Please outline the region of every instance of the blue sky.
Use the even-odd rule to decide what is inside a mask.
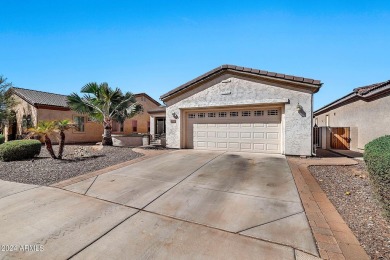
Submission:
[[[145,92],[158,100],[160,95],[222,64],[231,64],[322,80],[324,84],[319,93],[315,94],[314,108],[318,108],[350,92],[353,88],[390,79],[390,1],[315,1],[229,1],[88,1],[82,0],[55,1],[24,1],[0,0],[0,73],[18,87],[33,89],[63,94],[78,92],[83,85],[92,81],[100,82],[107,81],[111,86],[136,93]]]

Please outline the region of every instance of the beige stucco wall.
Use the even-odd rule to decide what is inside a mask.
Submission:
[[[66,111],[37,108],[38,114],[38,121],[66,120],[65,119],[69,120],[73,122],[75,116],[81,116],[85,117],[85,132],[79,132],[75,129],[71,129],[65,132],[66,138],[66,143],[74,143],[93,142],[97,142],[101,141],[103,132],[103,128],[102,124],[94,122],[87,122],[87,115],[82,115],[70,110]],[[57,141],[54,138],[53,141]]]
[[[282,109],[282,153],[292,155],[311,155],[312,147],[311,143],[312,111],[312,96],[311,92],[281,85],[252,79],[248,79],[227,73],[220,76],[198,87],[170,100],[166,101],[167,109],[166,115],[167,115],[166,127],[167,133],[167,146],[174,148],[184,148],[183,126],[184,124],[182,116],[186,108],[187,109],[206,107],[242,106],[251,105],[280,105]],[[297,112],[296,108],[298,103],[302,106],[307,115],[303,116]],[[171,123],[171,120],[175,120],[172,115],[174,113],[178,116],[175,123]],[[282,104],[281,100],[287,100],[289,103]],[[229,93],[228,95],[222,95]]]
[[[29,115],[31,116],[31,120],[34,125],[36,125],[37,119],[37,109],[33,106],[26,102],[22,99],[15,95],[12,95],[16,103],[16,104],[13,109],[14,110],[16,114],[17,128],[16,134],[19,135],[26,131],[28,129],[23,129],[22,126],[23,116],[27,116]],[[6,125],[5,129],[4,130],[4,134],[6,138],[6,142],[7,140],[8,134],[11,134],[12,130],[10,125]]]
[[[70,110],[57,110],[49,108],[36,108],[14,94],[15,99],[18,103],[14,109],[17,114],[17,128],[18,126],[17,134],[19,135],[23,133],[21,121],[22,122],[23,115],[31,115],[34,126],[36,126],[38,121],[42,121],[63,120],[67,119],[73,122],[75,116],[85,116],[85,132],[79,132],[74,129],[66,131],[66,143],[98,142],[102,141],[103,127],[101,123],[91,122],[87,120],[88,116],[80,114]],[[142,105],[145,111],[132,118],[124,120],[124,131],[120,134],[129,134],[134,133],[132,125],[132,120],[137,120],[137,133],[148,133],[148,123],[150,119],[150,115],[146,111],[157,108],[159,106],[144,96],[140,96],[136,98],[138,103]],[[5,134],[9,133],[9,127],[5,129]],[[53,142],[56,143],[56,138],[53,136]]]
[[[314,120],[317,118],[318,126],[326,126],[325,116],[329,114],[329,127],[351,127],[351,150],[362,150],[367,143],[374,139],[384,135],[390,135],[390,95],[382,98],[368,102],[361,100],[348,104],[317,116],[316,116]]]
[[[138,96],[136,99],[138,103],[142,105],[143,107],[143,112],[137,115],[132,118],[128,119],[124,122],[124,134],[129,134],[134,133],[132,125],[132,121],[135,120],[137,121],[137,129],[136,133],[148,133],[148,122],[150,122],[150,115],[146,111],[151,110],[159,107],[160,106],[153,102],[151,100],[144,96]]]

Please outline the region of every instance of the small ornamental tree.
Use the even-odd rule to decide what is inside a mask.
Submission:
[[[113,143],[111,135],[112,129],[112,121],[115,120],[122,122],[127,118],[131,118],[142,111],[142,106],[136,102],[135,96],[130,92],[123,93],[119,88],[113,89],[106,83],[99,84],[92,82],[87,84],[81,89],[81,93],[85,93],[82,97],[75,93],[68,96],[68,104],[71,109],[79,113],[86,114],[93,120],[100,122],[103,124],[104,131],[102,143],[104,145],[112,145]]]
[[[53,159],[57,159],[53,149],[52,144],[50,137],[55,131],[55,121],[39,121],[37,127],[28,129],[29,133],[26,138],[29,138],[34,135],[37,135],[41,137],[44,137],[44,140],[46,148],[50,155]]]

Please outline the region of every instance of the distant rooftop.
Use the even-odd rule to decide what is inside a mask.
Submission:
[[[390,93],[390,80],[385,81],[369,85],[356,88],[350,93],[324,106],[320,108],[313,112],[315,116],[322,114],[333,109],[358,100],[363,100],[367,101],[375,99],[381,97]]]
[[[51,106],[65,108],[69,108],[67,104],[67,95],[58,94],[40,91],[21,88],[13,87],[11,89],[12,92],[30,104],[34,106]],[[134,94],[135,97],[145,96],[158,106],[162,105],[151,97],[145,93],[140,93],[138,94]]]
[[[67,101],[67,96],[65,95],[57,94],[46,92],[26,89],[13,87],[11,90],[12,92],[32,105],[37,106],[42,105],[59,107],[68,108]]]

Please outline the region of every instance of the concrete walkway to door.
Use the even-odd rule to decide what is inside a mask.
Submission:
[[[44,250],[37,252],[28,251],[0,252],[0,256],[20,258],[39,259],[47,258],[104,259],[130,258],[139,259],[149,258],[166,259],[178,258],[225,259],[316,259],[318,252],[291,173],[285,157],[280,155],[183,150],[166,153],[68,186],[62,189],[4,182],[0,182],[0,224],[1,230],[0,245],[43,245]]]

